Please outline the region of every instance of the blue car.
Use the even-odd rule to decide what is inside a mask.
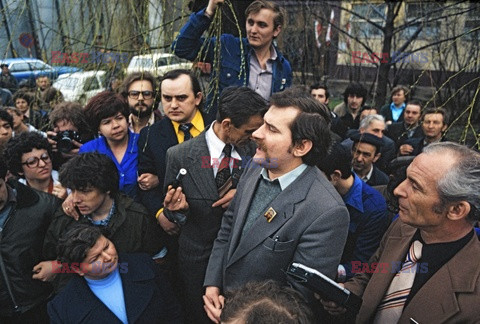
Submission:
[[[7,58],[9,59],[0,60],[0,64],[7,64],[10,72],[16,79],[19,83],[23,80],[27,80],[29,82],[34,84],[37,76],[43,75],[48,76],[51,80],[55,80],[59,75],[67,73],[71,73],[84,70],[79,68],[67,66],[51,66],[42,61],[38,59],[32,58]]]

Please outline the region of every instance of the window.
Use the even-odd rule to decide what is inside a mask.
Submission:
[[[35,61],[30,63],[33,69],[36,70],[48,70],[52,68],[43,62],[39,61]]]
[[[30,71],[30,68],[28,63],[13,63],[10,68],[9,70],[12,72],[29,71]]]
[[[465,23],[464,27],[465,39],[468,40],[480,40],[480,29],[478,29],[480,26],[480,4],[476,3],[470,3],[470,7],[468,12],[465,17]],[[472,30],[477,28],[477,30],[473,31]]]
[[[360,16],[352,15],[351,18],[352,33],[356,36],[363,38],[372,37],[378,37],[382,36],[382,31],[373,25],[364,20],[368,19],[372,21],[381,26],[384,26],[385,20],[385,16],[386,4],[353,4],[353,11]],[[363,17],[364,19],[360,18]]]
[[[417,21],[421,24],[417,25],[411,26],[405,29],[404,36],[408,38],[412,36],[417,30],[421,26],[423,26],[421,31],[417,38],[422,39],[430,39],[438,37],[440,34],[440,20],[431,19],[442,14],[441,3],[429,2],[428,3],[422,2],[418,3],[407,3],[405,10],[405,15],[407,22],[413,21]]]

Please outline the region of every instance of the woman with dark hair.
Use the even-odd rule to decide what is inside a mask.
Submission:
[[[108,155],[114,162],[118,170],[120,178],[119,185],[119,190],[133,198],[136,196],[137,176],[138,134],[129,131],[127,119],[129,114],[129,108],[125,99],[118,94],[108,91],[104,91],[91,98],[85,108],[84,112],[88,123],[94,131],[98,131],[100,137],[84,144],[80,149],[79,153],[92,152],[97,152]]]
[[[4,154],[10,172],[16,176],[20,177],[19,182],[35,189],[41,191],[51,194],[63,199],[67,196],[67,190],[59,183],[57,171],[53,170],[51,156],[52,153],[51,148],[46,138],[38,132],[24,132],[10,140],[7,144]]]

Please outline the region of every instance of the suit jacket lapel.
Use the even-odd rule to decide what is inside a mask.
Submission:
[[[166,117],[160,121],[159,127],[159,131],[160,135],[165,139],[159,141],[164,143],[164,147],[168,148],[177,144],[178,144],[178,139],[176,135],[175,130],[171,121],[171,120]],[[149,135],[153,135],[155,134],[151,134]]]
[[[260,167],[252,162],[249,163],[253,164],[248,166],[254,169],[251,176],[243,178],[246,181],[243,187],[248,188],[242,194],[239,204],[235,211],[236,215],[234,219],[234,223],[232,227],[233,231],[231,235],[231,243],[229,247],[228,258],[232,255],[236,248],[240,239],[241,234],[245,220],[248,210],[259,180],[260,180],[261,167]]]
[[[411,318],[421,322],[441,323],[449,321],[456,313],[460,312],[460,308],[457,297],[458,293],[473,293],[475,289],[475,285],[480,272],[480,268],[476,267],[463,267],[459,272],[459,265],[471,264],[471,257],[480,255],[478,239],[475,234],[467,245],[434,274],[415,295],[405,309],[400,320],[408,321]],[[418,314],[424,315],[424,319],[420,318]]]
[[[205,134],[205,133],[208,128],[196,137],[197,138],[190,139],[188,144],[189,148],[185,147],[191,152],[188,152],[189,170],[187,170],[193,174],[191,178],[197,188],[197,191],[207,200],[218,200],[219,198],[213,172],[213,168],[205,166],[204,160],[203,162],[204,157],[208,157],[208,165],[210,165],[210,155],[207,144]]]
[[[372,290],[371,293],[364,293],[364,300],[364,305],[370,305],[370,308],[363,311],[369,315],[365,318],[370,318],[376,311],[376,310],[396,273],[395,271],[392,271],[392,266],[400,261],[404,261],[411,242],[412,238],[416,231],[415,228],[402,224],[402,236],[389,236],[386,241],[382,256],[379,262],[388,264],[388,273],[380,273],[377,275],[372,275],[369,284]]]
[[[314,177],[310,175],[313,168],[309,167],[292,183],[275,198],[269,206],[273,208],[277,213],[270,223],[261,215],[258,216],[255,222],[242,240],[240,240],[245,218],[255,190],[251,190],[247,199],[242,199],[247,205],[242,204],[240,207],[242,211],[241,217],[238,218],[235,227],[234,237],[238,243],[238,246],[229,260],[227,266],[234,263],[264,241],[268,237],[274,234],[287,220],[293,216],[294,208],[295,204],[305,199],[313,181]],[[261,178],[258,175],[257,181]]]

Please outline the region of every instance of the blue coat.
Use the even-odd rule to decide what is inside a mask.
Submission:
[[[129,270],[124,273],[120,272],[124,294],[126,310],[129,323],[183,323],[180,306],[176,300],[169,284],[162,275],[156,273],[152,259],[145,254],[119,254],[119,262],[127,264]],[[100,300],[91,290],[83,277],[77,276],[48,304],[48,312],[52,323],[122,323]]]
[[[248,42],[247,38],[239,38],[229,34],[223,34],[220,39],[221,44],[219,78],[219,87],[217,95],[218,97],[224,88],[230,86],[248,86],[249,74],[249,65],[252,49]],[[197,13],[193,13],[190,17],[189,21],[184,25],[176,39],[172,45],[172,49],[177,56],[194,62],[202,48],[199,61],[214,63],[214,51],[216,39],[212,38],[202,50],[205,39],[202,35],[210,26],[211,20],[204,15],[205,10],[202,10]],[[286,58],[276,49],[278,58],[273,62],[272,71],[273,71],[271,93],[279,92],[292,85],[292,72],[290,64]],[[213,99],[213,90],[207,98],[207,103],[206,107],[210,108]],[[216,109],[209,109],[209,116],[215,118]],[[216,72],[213,70],[212,80],[217,77]],[[243,56],[241,50],[243,47]]]
[[[352,268],[352,261],[359,261],[366,264],[378,247],[384,233],[390,224],[387,214],[387,208],[385,200],[381,194],[361,180],[358,176],[354,174],[355,179],[353,185],[343,198],[348,210],[350,217],[349,231],[341,262],[345,268],[347,275],[347,279],[351,278],[354,274],[351,272]]]

